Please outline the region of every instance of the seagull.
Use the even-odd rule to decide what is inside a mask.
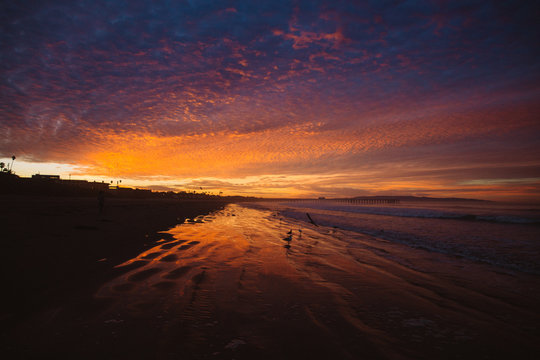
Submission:
[[[313,220],[309,214],[310,213],[306,213],[307,216],[310,221],[313,225],[318,226]]]
[[[292,235],[293,232],[292,229],[288,232],[287,233],[288,235]]]

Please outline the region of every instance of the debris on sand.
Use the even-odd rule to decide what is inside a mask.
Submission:
[[[233,339],[225,346],[225,350],[226,349],[236,350],[239,346],[247,344],[246,343],[246,342],[240,339]]]

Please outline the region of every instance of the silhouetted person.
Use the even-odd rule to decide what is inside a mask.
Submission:
[[[102,214],[103,212],[105,201],[105,194],[103,191],[99,191],[98,197],[98,201],[99,213]]]

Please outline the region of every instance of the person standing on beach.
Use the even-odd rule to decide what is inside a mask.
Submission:
[[[103,191],[99,191],[98,196],[98,203],[99,213],[102,214],[103,212],[105,200],[105,194]]]

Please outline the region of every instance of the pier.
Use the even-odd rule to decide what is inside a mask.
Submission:
[[[362,198],[356,199],[337,199],[333,201],[335,201],[343,203],[354,204],[399,204],[401,200],[397,199],[385,198]]]
[[[391,204],[400,204],[400,199],[392,198],[356,198],[336,199],[332,199],[321,198],[317,199],[276,199],[273,201],[279,201],[302,202],[334,202],[350,204],[357,205],[368,205]]]

